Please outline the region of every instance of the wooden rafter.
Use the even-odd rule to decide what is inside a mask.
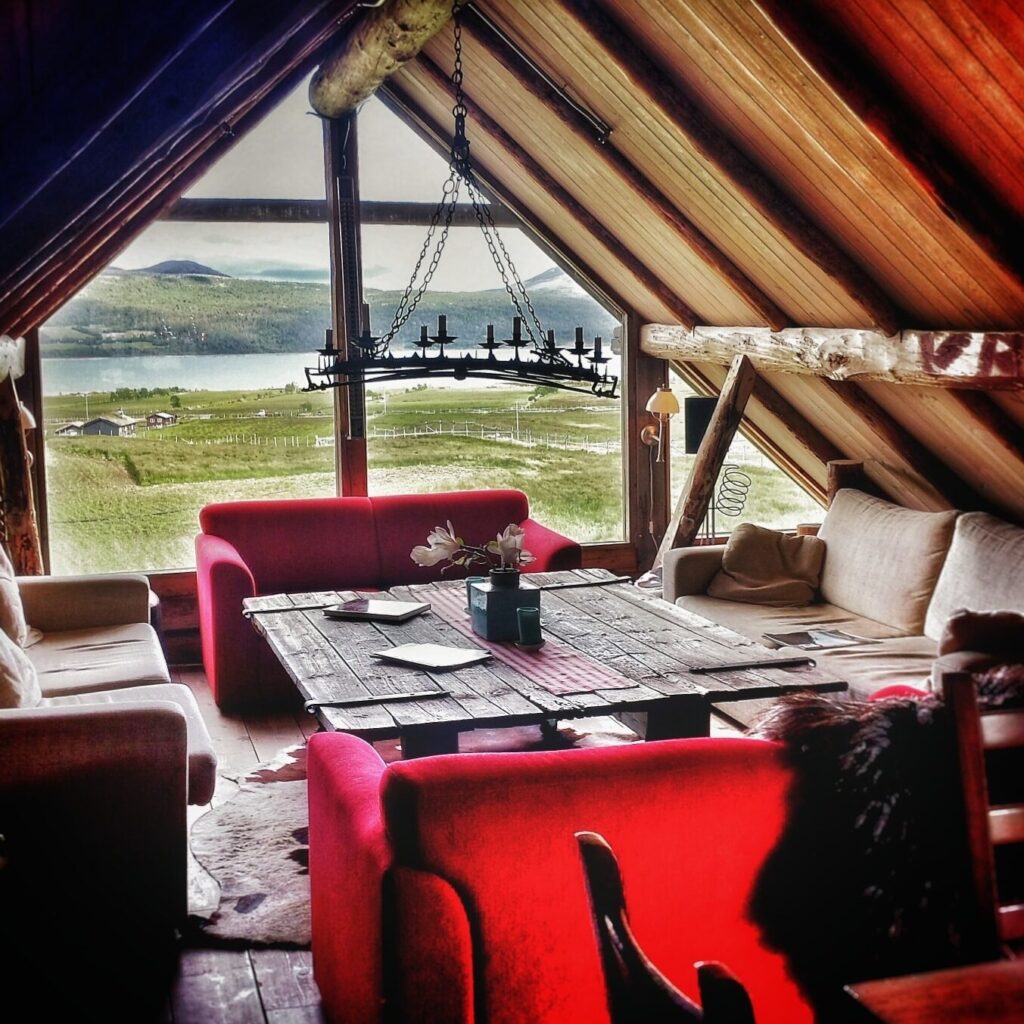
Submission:
[[[774,332],[767,328],[699,327],[689,331],[674,325],[647,324],[641,331],[642,348],[647,354],[672,359],[704,361],[727,366],[737,351],[748,355],[759,370],[820,376],[835,380],[865,380],[951,388],[1024,389],[1024,332],[903,331],[891,337],[877,332],[852,329],[810,328]]]
[[[206,121],[193,121],[181,129],[174,145],[175,159],[168,161],[163,152],[152,152],[139,159],[107,194],[107,204],[95,205],[34,253],[26,284],[15,290],[0,286],[0,330],[22,334],[42,322],[112,259],[137,232],[162,215],[231,143],[234,136],[244,134],[268,113],[303,78],[338,28],[339,8],[348,9],[352,0],[339,0],[334,4],[319,6],[317,17],[302,22],[302,32],[289,33],[284,45],[263,63],[261,81],[255,86],[247,77],[214,104]]]
[[[952,391],[949,396],[955,401],[959,412],[965,419],[978,425],[987,439],[991,439],[993,445],[1002,450],[1009,459],[1024,463],[1024,428],[1010,415],[987,395],[977,391]]]
[[[860,49],[848,33],[840,29],[821,3],[804,0],[758,0],[759,5],[799,54],[913,176],[943,214],[964,232],[1019,284],[1024,284],[1024,224],[1014,210],[1000,202],[986,182],[956,153],[929,129],[918,111],[903,103],[891,84],[881,76],[869,56]]]
[[[325,200],[302,199],[206,198],[182,198],[175,202],[162,219],[172,221],[201,222],[327,223],[327,204]],[[406,201],[360,201],[360,222],[365,225],[429,226],[437,203]],[[491,202],[489,212],[497,227],[518,227],[519,219],[501,203]],[[460,203],[454,207],[452,226],[475,226],[477,222],[472,204]]]
[[[583,229],[615,255],[617,261],[684,324],[694,325],[697,319],[695,311],[674,292],[593,214],[558,182],[538,161],[520,147],[513,137],[467,96],[465,101],[471,123],[506,150],[509,160],[520,165],[530,179],[560,205],[581,225]],[[451,83],[448,76],[431,60],[422,53],[415,64],[428,76],[431,86],[447,99],[450,97]],[[408,96],[408,91],[393,78],[390,84],[401,96]]]
[[[719,393],[716,407],[692,464],[675,509],[660,544],[655,560],[655,566],[660,565],[668,551],[674,548],[689,546],[697,536],[714,495],[714,489],[732,441],[739,426],[756,377],[756,372],[746,356],[738,355],[734,361]]]
[[[752,397],[768,413],[777,419],[790,436],[824,467],[831,461],[843,458],[842,451],[819,432],[800,412],[759,375],[755,380]],[[824,502],[826,493],[818,478],[808,473],[804,466],[787,451],[759,420],[756,413],[748,409],[740,429],[743,434],[776,465],[816,500]],[[701,368],[691,363],[683,363],[672,361],[671,365],[676,373],[700,394],[711,396],[718,394],[719,388]]]
[[[845,409],[866,424],[873,434],[883,441],[909,470],[925,481],[950,507],[965,510],[997,511],[930,449],[924,445],[862,388],[855,382],[840,382],[822,378],[822,384],[840,400]]]
[[[787,240],[865,310],[875,327],[888,334],[897,331],[905,318],[898,307],[864,269],[829,236],[729,138],[726,127],[715,122],[691,96],[653,60],[651,53],[636,40],[630,29],[595,0],[576,0],[564,6],[565,13],[575,19],[576,31],[595,36],[647,100],[661,109],[673,125],[732,185]]]
[[[476,171],[481,190],[489,200],[510,211],[517,220],[520,229],[586,290],[594,293],[606,305],[612,307],[621,314],[629,308],[628,304],[612,285],[598,275],[577,250],[562,238],[555,238],[511,192],[492,181],[483,179],[478,167]],[[450,155],[450,135],[394,79],[382,86],[378,96],[395,114],[405,120],[432,149],[445,159]]]
[[[417,55],[425,44],[451,19],[452,0],[391,0],[367,11],[332,54],[327,57],[310,82],[309,95],[311,106],[321,116],[334,119],[352,111],[377,90],[384,81]]]
[[[609,165],[616,174],[626,181],[635,195],[642,199],[655,217],[666,224],[768,324],[778,331],[793,321],[779,306],[635,165],[614,145],[614,138],[601,140],[596,137],[592,123],[570,104],[566,103],[564,95],[530,64],[485,20],[470,7],[464,17],[465,28],[497,63],[513,76],[521,87],[557,116],[574,136],[587,146],[594,163]]]

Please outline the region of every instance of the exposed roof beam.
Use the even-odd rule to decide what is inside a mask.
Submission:
[[[452,17],[452,0],[392,0],[382,5],[362,4],[372,9],[366,11],[334,52],[326,58],[310,82],[309,97],[312,108],[321,116],[335,119],[354,109],[376,91],[385,80],[418,54],[422,48]]]
[[[4,292],[0,298],[0,330],[20,334],[41,323],[102,268],[142,229],[163,213],[224,152],[235,134],[243,134],[261,120],[304,76],[338,27],[338,4],[320,8],[316,18],[303,20],[303,32],[290,34],[284,45],[264,62],[258,85],[247,79],[213,106],[208,118],[183,128],[174,149],[176,157],[168,162],[164,153],[151,154],[117,189],[97,216],[78,223],[73,245],[68,245],[68,232],[59,235],[52,246],[42,248],[32,285],[15,293]]]
[[[800,412],[759,375],[755,381],[751,398],[769,414],[778,420],[786,431],[823,466],[834,460],[843,458],[843,453],[817,430]],[[739,429],[751,442],[815,499],[825,503],[826,491],[822,484],[767,431],[766,425],[758,420],[756,411],[749,406]],[[702,368],[690,363],[673,362],[669,365],[694,389],[706,395],[718,395],[719,387]]]
[[[760,6],[809,65],[914,177],[945,216],[973,239],[1017,284],[1024,284],[1024,222],[1013,210],[998,200],[989,185],[968,164],[927,127],[919,112],[902,101],[891,84],[883,79],[870,57],[858,48],[850,33],[842,31],[821,4],[802,0],[757,0]]]
[[[190,222],[322,223],[327,222],[327,204],[325,200],[234,198],[181,198],[164,215],[163,220]],[[360,202],[360,224],[368,225],[428,226],[436,209],[436,203],[403,201],[364,201]],[[491,203],[489,213],[498,227],[519,227],[519,219],[501,203]],[[460,203],[455,206],[452,226],[476,226],[477,219],[471,203]]]
[[[959,413],[979,426],[987,437],[1009,457],[1024,464],[1024,428],[1000,406],[987,395],[978,391],[958,391],[950,392],[950,397],[957,403]]]
[[[630,306],[615,289],[591,268],[586,260],[562,239],[553,237],[548,228],[538,222],[527,208],[521,206],[517,198],[500,186],[482,179],[480,169],[475,168],[481,190],[492,203],[500,204],[517,218],[517,227],[582,287],[622,316]],[[450,154],[450,138],[448,133],[421,108],[395,81],[391,80],[382,87],[378,96],[395,114],[403,119],[438,154],[447,159]]]
[[[771,223],[776,231],[819,268],[866,311],[875,326],[886,333],[895,333],[902,324],[904,314],[867,272],[794,203],[756,164],[729,139],[726,128],[715,122],[679,84],[657,65],[648,49],[642,46],[623,23],[595,0],[577,0],[562,7],[566,14],[575,18],[580,31],[595,36],[648,101],[661,108],[677,130],[687,137],[696,150],[728,179],[740,194]]]
[[[471,121],[506,150],[510,162],[517,163],[536,184],[579,222],[584,230],[615,255],[618,262],[683,323],[691,326],[697,322],[696,313],[649,268],[595,216],[573,196],[534,158],[528,153],[492,118],[467,96],[465,102]],[[451,81],[432,60],[422,54],[415,65],[426,73],[432,87],[448,100],[451,95]]]
[[[1024,332],[904,331],[892,336],[852,329],[807,328],[773,332],[767,328],[697,327],[691,331],[672,325],[647,324],[641,328],[641,348],[646,354],[663,358],[700,361],[728,365],[738,351],[748,355],[759,370],[821,376],[834,380],[866,380],[950,388],[1024,389]]]
[[[872,432],[888,446],[901,462],[930,485],[950,507],[966,510],[997,511],[930,449],[924,445],[855,382],[830,380],[826,378],[821,383],[840,400],[847,410],[867,425]]]
[[[566,97],[528,62],[484,19],[472,8],[468,8],[463,19],[464,27],[497,63],[513,76],[524,90],[535,97],[560,120],[588,148],[595,163],[608,165],[629,184],[634,194],[644,201],[655,217],[665,223],[768,324],[777,330],[793,324],[793,320],[634,164],[614,146],[614,139],[600,140],[595,135],[593,123],[574,106],[566,102]]]

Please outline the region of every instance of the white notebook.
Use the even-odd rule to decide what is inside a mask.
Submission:
[[[463,648],[427,643],[425,644],[406,644],[372,653],[373,657],[389,662],[430,669],[447,669],[460,667],[488,660],[491,656],[490,652],[476,648]]]

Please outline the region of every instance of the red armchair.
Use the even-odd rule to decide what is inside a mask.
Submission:
[[[467,541],[487,541],[512,522],[525,528],[525,546],[536,558],[527,571],[545,571],[578,568],[581,560],[580,545],[530,519],[527,495],[513,489],[432,494],[220,503],[206,506],[200,513],[201,534],[196,538],[198,606],[204,667],[216,702],[224,709],[264,702],[292,693],[284,671],[240,611],[242,598],[277,593],[348,589],[377,589],[442,579],[442,566],[418,567],[408,556],[413,546],[425,543],[428,531],[450,519]],[[444,579],[468,574],[466,570],[448,569]]]
[[[761,1024],[800,1024],[813,1018],[778,956],[762,947],[756,927],[747,920],[747,901],[762,862],[783,828],[790,777],[776,745],[758,740],[700,739],[543,753],[440,756],[385,766],[373,748],[349,735],[321,734],[311,738],[309,767],[310,855],[314,971],[328,1016],[335,1021],[374,1023],[386,1018],[414,1022],[599,1022],[608,1020],[601,969],[574,832],[597,830],[613,845],[630,883],[631,923],[648,956],[672,979],[692,980],[694,961],[711,958],[724,961],[744,980]]]

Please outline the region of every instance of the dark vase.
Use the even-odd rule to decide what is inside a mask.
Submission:
[[[520,587],[520,571],[514,567],[508,566],[502,566],[490,569],[489,575],[492,586],[496,589],[513,589]]]

